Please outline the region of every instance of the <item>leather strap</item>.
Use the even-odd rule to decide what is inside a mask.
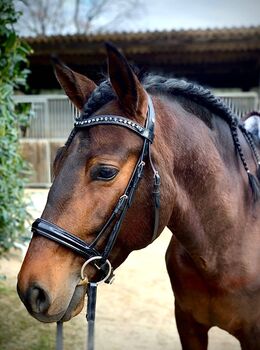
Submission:
[[[151,129],[142,127],[140,124],[134,122],[127,118],[115,115],[99,115],[91,118],[85,119],[84,118],[84,113],[82,116],[83,120],[76,121],[73,126],[77,129],[80,128],[84,128],[92,126],[101,125],[110,125],[121,126],[127,128],[136,133],[143,138],[144,138],[148,139],[152,144],[153,140],[153,136],[154,138],[153,132]]]
[[[56,333],[56,350],[63,350],[63,322],[57,322]]]
[[[94,350],[95,329],[95,318],[96,308],[97,288],[97,284],[92,282],[91,281],[88,285],[87,295],[88,295],[87,313],[86,316],[88,324],[87,349],[90,350]]]
[[[150,150],[150,146],[154,137],[154,132],[155,114],[152,101],[148,94],[148,109],[146,122],[144,127],[123,117],[113,116],[99,116],[85,120],[75,122],[75,126],[76,130],[101,124],[111,124],[121,126],[133,130],[144,139],[143,145],[139,159],[123,195],[119,199],[111,215],[93,242],[89,244],[54,224],[42,219],[37,219],[32,226],[32,231],[52,240],[75,251],[86,259],[95,256],[102,256],[103,263],[105,262],[113,248],[127,210],[131,206],[136,189],[143,174],[143,169],[145,165],[144,159],[148,158],[154,174],[154,186],[153,190],[154,206],[154,227],[152,241],[156,238],[158,228],[159,220],[160,194],[160,177],[153,163]],[[110,233],[105,247],[102,253],[94,249],[103,235],[107,233],[107,229],[111,226],[114,221],[114,225]]]
[[[101,257],[95,264],[105,275],[107,272],[105,267],[108,256],[113,248],[119,233],[124,218],[128,209],[132,203],[136,189],[142,177],[145,164],[145,159],[149,160],[154,176],[153,192],[154,204],[154,225],[152,241],[156,238],[159,224],[160,192],[160,176],[153,163],[150,148],[154,138],[154,130],[155,116],[153,102],[148,94],[148,109],[146,121],[144,127],[124,117],[111,115],[101,115],[85,119],[83,115],[81,120],[75,121],[74,128],[69,137],[69,143],[79,129],[99,125],[113,125],[125,127],[138,134],[144,140],[140,156],[133,172],[123,195],[119,199],[111,215],[92,243],[88,244],[76,236],[70,233],[58,226],[41,218],[36,220],[32,225],[32,232],[43,236],[72,250],[83,257],[87,260],[93,257]],[[95,314],[97,283],[90,282],[88,286],[88,330],[89,334],[88,341],[88,350],[94,350],[94,328]],[[103,252],[99,252],[96,247],[101,238],[106,235],[109,228],[113,223],[113,226],[106,243]],[[111,274],[106,282],[109,283],[113,277],[113,270],[111,270]],[[61,324],[57,326],[61,328]]]
[[[33,233],[39,234],[64,246],[74,251],[86,259],[88,259],[93,256],[97,256],[100,255],[96,250],[82,240],[76,236],[71,234],[58,226],[45,220],[41,218],[37,218],[34,222],[31,229]]]

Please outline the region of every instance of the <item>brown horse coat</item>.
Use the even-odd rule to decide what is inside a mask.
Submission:
[[[152,148],[152,156],[161,176],[161,201],[159,234],[167,225],[173,234],[166,256],[167,267],[175,297],[176,319],[182,345],[185,350],[202,350],[207,348],[207,333],[210,327],[217,326],[226,330],[239,339],[244,350],[256,350],[260,348],[260,201],[254,201],[245,167],[255,173],[256,167],[252,151],[240,130],[236,129],[237,141],[235,145],[227,120],[218,115],[218,107],[210,100],[206,105],[204,96],[194,99],[183,82],[180,91],[173,88],[169,81],[157,79],[157,83],[148,84],[147,91],[151,94],[156,113],[155,139]],[[94,127],[77,133],[68,145],[63,148],[56,157],[54,168],[55,177],[42,217],[60,226],[88,242],[91,242],[110,214],[119,196],[123,193],[140,152],[141,142],[140,138],[126,129],[111,125]],[[83,308],[85,286],[77,286],[82,258],[65,248],[38,236],[34,236],[32,240],[18,277],[18,290],[21,298],[32,315],[43,322],[67,320],[76,315]],[[98,88],[92,81],[62,65],[56,65],[56,74],[66,93],[79,109],[91,115],[108,114],[122,115],[144,124],[147,107],[147,97],[144,89],[124,58],[112,47],[108,45],[109,74],[113,95],[108,101],[98,104],[104,89]],[[120,265],[132,250],[143,248],[151,242],[153,228],[152,191],[152,171],[146,166],[144,177],[139,186],[133,203],[127,214],[110,259],[114,267]],[[104,166],[117,175],[108,181],[104,177]],[[90,267],[87,273],[89,279],[94,278],[96,269]],[[246,163],[241,162],[241,149]],[[239,152],[237,144],[241,145]]]

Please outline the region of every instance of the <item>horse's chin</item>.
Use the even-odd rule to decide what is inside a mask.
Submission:
[[[67,309],[59,321],[65,322],[70,320],[72,318],[79,314],[82,310],[84,306],[84,302],[86,293],[86,288],[85,288],[82,286],[77,286],[71,300]]]
[[[81,312],[84,305],[85,296],[86,292],[86,288],[82,286],[77,286],[68,305],[67,309],[53,315],[37,313],[28,310],[32,316],[38,320],[38,321],[46,323],[61,322],[66,322],[68,321],[77,315]]]

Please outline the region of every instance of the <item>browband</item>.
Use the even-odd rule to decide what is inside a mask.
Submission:
[[[84,113],[80,116],[79,120],[75,120],[74,127],[78,129],[89,127],[97,125],[113,125],[125,127],[136,133],[143,138],[149,140],[152,144],[154,137],[154,132],[155,114],[153,104],[151,99],[149,95],[147,95],[148,99],[148,109],[146,122],[144,127],[137,123],[127,118],[121,116],[113,115],[100,115],[88,118]]]

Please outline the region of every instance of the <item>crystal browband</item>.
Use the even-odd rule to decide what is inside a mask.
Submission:
[[[74,127],[77,128],[83,128],[85,127],[103,124],[114,125],[120,126],[121,123],[121,125],[130,129],[136,133],[152,142],[153,140],[153,132],[147,128],[143,127],[139,124],[134,122],[131,120],[121,116],[107,115],[100,115],[98,116],[93,118],[93,117],[83,120],[78,120],[74,123]]]

